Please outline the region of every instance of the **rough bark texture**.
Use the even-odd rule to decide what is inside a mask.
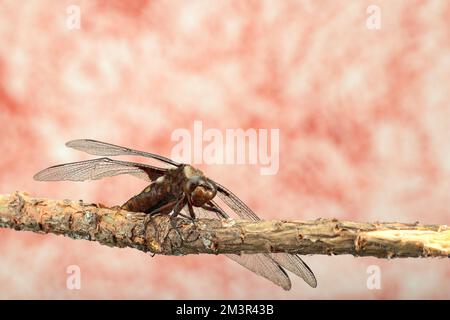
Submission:
[[[128,212],[117,207],[109,208],[94,204],[86,204],[81,201],[38,199],[32,198],[25,193],[17,193],[0,195],[0,227],[43,233],[61,234],[72,238],[89,240],[116,247],[131,247],[144,251],[167,255],[239,253],[284,252],[303,254],[351,254],[355,256],[373,256],[381,258],[406,257],[450,257],[450,228],[446,225],[424,225],[417,223],[408,224],[393,222],[362,223],[332,219],[319,219],[312,221],[282,221],[278,220],[258,221],[200,219],[194,223],[178,217],[171,224],[169,216],[149,216],[143,213]]]

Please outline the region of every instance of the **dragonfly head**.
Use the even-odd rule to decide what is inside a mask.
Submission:
[[[191,176],[187,181],[185,185],[184,190],[191,204],[197,207],[201,207],[202,206],[214,198],[217,192],[216,186],[206,178],[201,176]]]

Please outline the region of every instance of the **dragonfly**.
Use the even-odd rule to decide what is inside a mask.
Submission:
[[[246,204],[227,188],[204,175],[202,171],[188,164],[179,163],[163,156],[90,139],[78,139],[67,142],[66,146],[101,158],[62,164],[50,167],[41,171],[34,175],[34,179],[40,181],[79,181],[94,180],[118,175],[127,174],[151,182],[148,186],[138,194],[132,197],[121,206],[124,210],[135,212],[143,212],[151,215],[160,214],[168,214],[174,217],[179,215],[193,220],[197,218],[224,219],[232,218],[215,200],[217,196],[234,216],[241,219],[256,221],[261,220]],[[311,270],[299,255],[284,253],[269,253],[243,254],[226,254],[227,257],[260,276],[264,277],[285,290],[291,290],[291,281],[286,271],[288,270],[301,278],[314,289],[317,285],[317,280]],[[147,164],[118,160],[114,160],[109,157],[123,155],[140,156],[158,161],[165,164],[164,168]]]

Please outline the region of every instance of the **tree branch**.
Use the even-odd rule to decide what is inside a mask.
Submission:
[[[143,213],[128,212],[117,207],[108,208],[101,205],[86,204],[81,201],[38,199],[32,198],[25,193],[17,193],[0,195],[0,227],[43,233],[54,233],[77,239],[96,241],[105,245],[117,247],[131,247],[144,251],[167,255],[240,253],[283,252],[303,254],[351,254],[355,256],[373,256],[381,258],[406,257],[450,257],[450,227],[443,225],[431,225],[378,222],[372,223],[362,223],[332,219],[320,219],[312,221],[282,221],[278,220],[260,221],[198,219],[194,224],[188,220],[174,217],[173,224],[167,215],[150,216]]]

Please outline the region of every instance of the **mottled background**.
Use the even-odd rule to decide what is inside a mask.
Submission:
[[[260,215],[267,218],[308,219],[332,217],[365,221],[382,220],[449,224],[450,175],[450,2],[446,0],[424,1],[123,1],[0,1],[0,194],[23,190],[40,197],[80,199],[112,205],[119,204],[145,186],[145,182],[126,175],[87,183],[33,181],[31,176],[39,170],[53,164],[84,159],[89,156],[63,147],[66,141],[77,138],[93,138],[162,154],[169,155],[174,144],[169,138],[176,128],[192,128],[193,120],[202,120],[205,128],[280,128],[280,171],[274,176],[261,176],[256,165],[222,165],[200,166],[209,175],[232,189]],[[450,269],[448,260],[405,259],[388,261],[371,258],[313,256],[304,257],[319,279],[318,289],[309,288],[301,279],[293,278],[293,290],[286,292],[220,256],[151,257],[136,250],[111,248],[86,241],[77,241],[53,235],[40,235],[3,229],[0,233],[0,298],[139,298],[276,298],[293,299],[326,298],[331,299],[418,298],[435,299],[450,298]],[[82,290],[66,290],[66,268],[70,265],[81,266]],[[381,267],[381,290],[367,290],[367,267],[374,264]],[[373,3],[381,9],[381,30],[368,30],[366,8]],[[81,10],[81,30],[67,29],[68,5],[78,5]]]

